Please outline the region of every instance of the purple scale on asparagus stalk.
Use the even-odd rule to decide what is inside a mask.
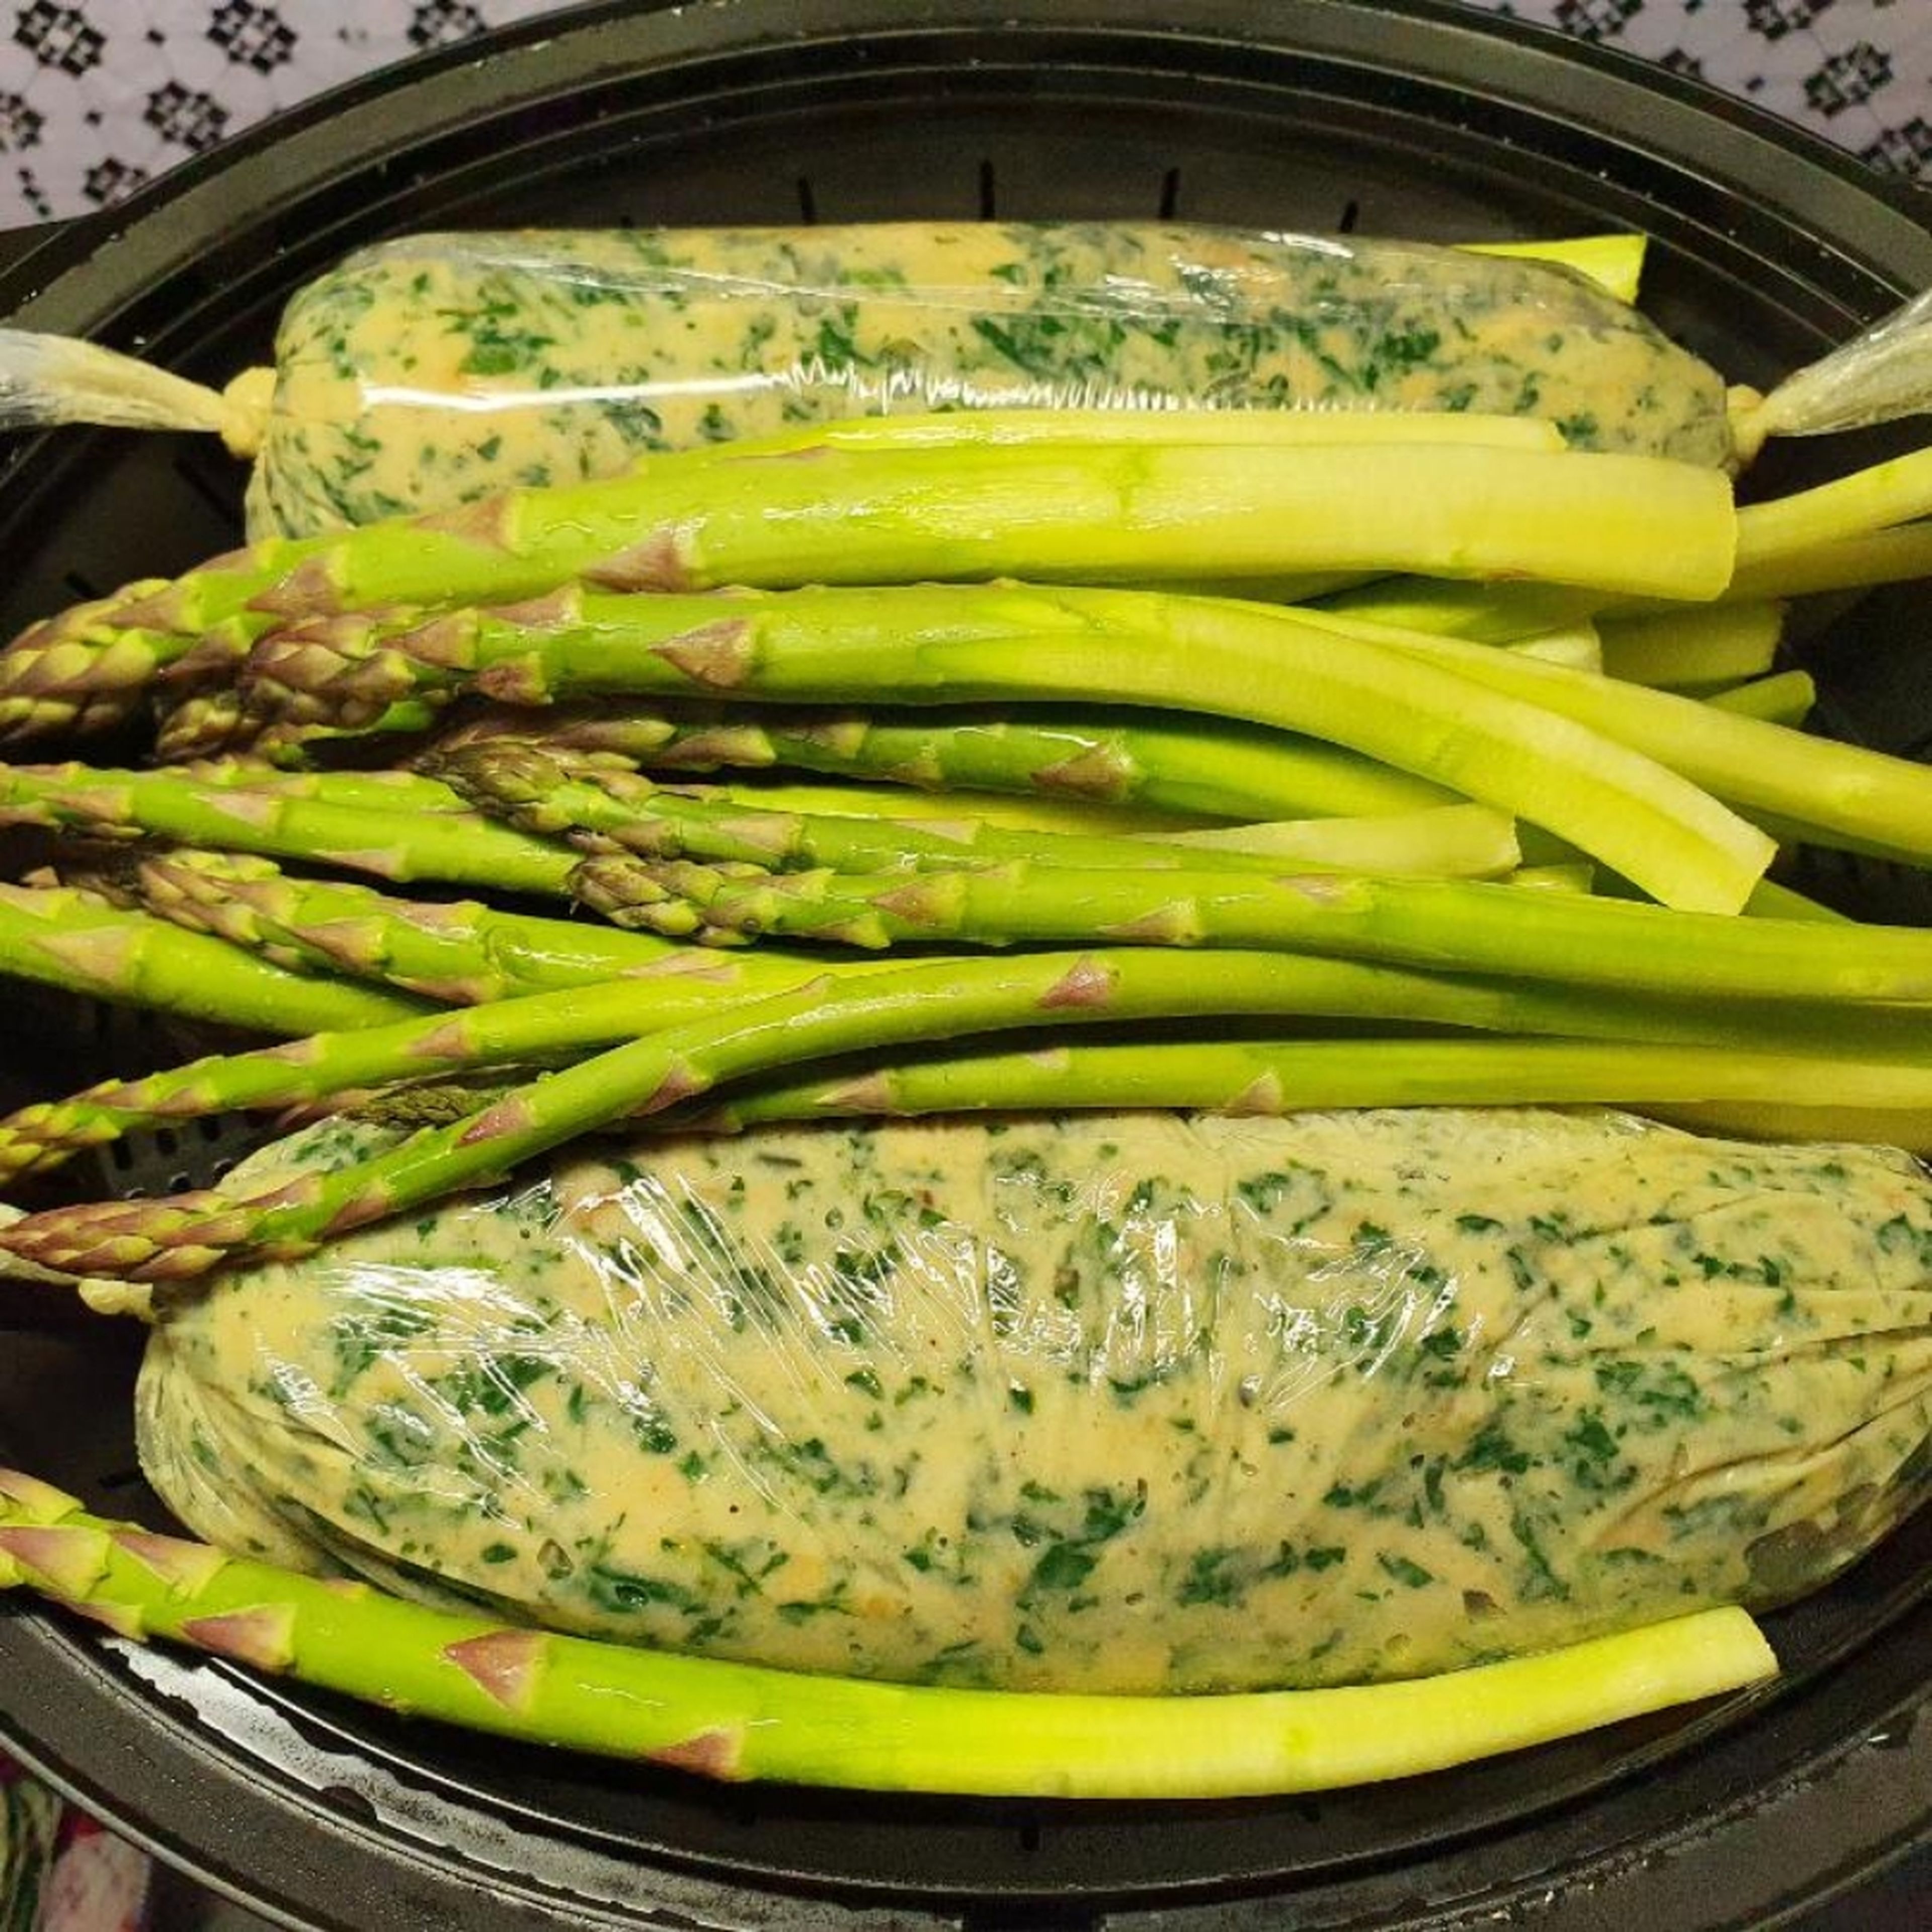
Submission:
[[[512,1094],[499,1100],[481,1113],[460,1137],[460,1144],[466,1146],[487,1143],[498,1138],[526,1134],[536,1126],[537,1120],[530,1100],[520,1094]]]
[[[467,901],[448,904],[433,902],[412,902],[402,904],[392,914],[397,922],[434,936],[453,932],[460,935],[466,932],[479,908],[476,902]]]
[[[248,610],[281,617],[300,617],[332,612],[339,608],[341,592],[325,556],[310,556],[248,601]]]
[[[251,702],[266,694],[284,705],[311,706],[316,687],[325,687],[336,698],[358,692],[366,681],[392,676],[385,666],[363,658],[360,647],[369,633],[361,620],[338,617],[309,619],[256,643],[242,668],[238,681],[244,698]]]
[[[511,504],[506,495],[500,493],[472,502],[419,515],[410,521],[415,529],[452,536],[484,548],[509,550],[514,533]]]
[[[136,1607],[109,1602],[88,1600],[74,1601],[68,1606],[73,1612],[108,1630],[112,1634],[131,1642],[143,1642],[149,1634],[146,1618]]]
[[[229,674],[246,645],[218,631],[208,634],[152,674],[154,686],[172,695]]]
[[[379,1183],[353,1194],[336,1210],[316,1236],[292,1235],[286,1244],[257,1244],[256,1251],[266,1258],[273,1259],[300,1258],[326,1241],[381,1219],[393,1210],[396,1204],[393,1190],[386,1184]]]
[[[50,692],[64,694],[70,685],[92,674],[97,667],[98,653],[94,648],[82,643],[62,640],[19,661],[8,683],[11,694],[41,700]]]
[[[478,694],[493,701],[525,709],[542,708],[550,703],[550,692],[540,658],[531,653],[501,659],[483,668],[475,675],[474,688]]]
[[[883,1114],[897,1112],[892,1106],[891,1081],[883,1071],[875,1070],[824,1088],[815,1096],[814,1105],[829,1109]]]
[[[273,824],[281,812],[283,802],[272,794],[238,791],[214,792],[207,800],[208,808],[213,813],[249,827],[259,828]]]
[[[1112,753],[1096,746],[1058,763],[1039,768],[1033,773],[1034,783],[1043,790],[1105,800],[1119,798],[1124,793],[1126,774],[1121,760]]]
[[[326,1056],[326,1049],[316,1037],[310,1036],[258,1049],[260,1057],[272,1059],[297,1066],[311,1065]]]
[[[493,607],[490,616],[518,629],[549,630],[563,628],[581,620],[582,595],[577,586],[566,585],[538,596]]]
[[[679,1742],[646,1752],[644,1755],[651,1762],[720,1780],[735,1780],[742,1774],[742,1730],[712,1729]]]
[[[692,533],[687,526],[664,526],[654,530],[649,536],[586,568],[582,574],[587,583],[619,591],[686,592],[700,587],[691,570]]]
[[[32,621],[14,636],[0,652],[0,674],[16,672],[20,663],[44,648],[47,639],[53,634],[56,620],[53,616]],[[64,614],[64,620],[70,624],[76,621],[80,612],[71,610]]]
[[[436,1061],[466,1060],[470,1056],[471,1030],[464,1019],[459,1016],[434,1028],[430,1032],[412,1042],[407,1051],[410,1058]]]
[[[180,628],[180,597],[172,580],[150,578],[130,585],[120,598],[110,598],[68,614],[69,628],[58,614],[35,629],[43,649],[50,638],[88,638],[94,628],[92,619],[98,613],[112,610],[115,628],[173,632]],[[215,556],[200,567],[205,572],[218,573],[246,566],[250,561],[246,550],[234,550]],[[34,634],[23,634],[13,648],[21,649]]]
[[[476,619],[471,614],[457,614],[433,617],[401,633],[392,640],[394,649],[414,663],[454,670],[466,670],[473,666]]]
[[[1040,1006],[1048,1010],[1063,1007],[1104,1007],[1111,1002],[1118,980],[1113,969],[1084,955],[1039,1001]]]
[[[817,745],[832,752],[848,755],[856,753],[862,748],[872,728],[870,720],[861,716],[808,721],[799,728],[794,734],[803,742]]]
[[[17,1514],[32,1519],[56,1519],[79,1506],[75,1497],[40,1478],[21,1471],[0,1468],[0,1517]]]
[[[158,1286],[193,1280],[226,1262],[240,1238],[218,1246],[179,1244],[165,1247],[146,1262],[116,1268],[104,1259],[92,1261],[76,1270],[80,1273],[122,1274],[133,1280]],[[258,1245],[256,1252],[264,1260],[297,1258],[306,1250],[284,1244]]]
[[[184,1622],[180,1631],[183,1639],[212,1653],[268,1672],[286,1670],[295,1661],[296,1610],[289,1604],[266,1604]]]
[[[1180,899],[1150,910],[1130,920],[1113,923],[1101,928],[1101,936],[1126,943],[1165,945],[1184,945],[1198,942],[1202,936],[1202,927],[1194,901]]]
[[[904,884],[876,896],[873,902],[878,910],[910,923],[938,928],[950,925],[956,916],[964,890],[962,881],[940,874],[919,874]]]
[[[104,1566],[108,1540],[102,1532],[82,1526],[28,1523],[0,1526],[0,1559],[10,1559],[52,1594],[67,1598],[83,1598],[98,1581]]]
[[[74,787],[74,790],[55,802],[52,809],[63,822],[71,821],[86,826],[98,824],[111,830],[125,825],[133,815],[134,797],[130,789],[124,786],[100,785],[91,773],[82,774],[70,767],[52,776],[57,783]]]
[[[716,824],[723,835],[775,860],[784,857],[792,849],[794,822],[784,814],[754,812],[722,818]],[[652,838],[675,836],[668,827],[645,827]]]
[[[661,1112],[707,1090],[712,1083],[710,1078],[686,1060],[675,1060],[668,1069],[655,1090],[633,1111],[640,1114]]]
[[[662,858],[676,855],[681,842],[674,829],[654,820],[644,819],[624,828],[621,838],[571,827],[563,815],[554,814],[527,818],[523,821],[532,830],[551,833],[562,831],[573,845],[584,851],[614,854],[628,850],[644,857]]]
[[[218,1104],[215,1089],[205,1083],[186,1085],[154,1099],[144,1100],[140,1084],[130,1082],[118,1089],[96,1089],[82,1097],[97,1104],[109,1106],[136,1107],[159,1118],[196,1118],[207,1113]]]
[[[172,1592],[190,1597],[206,1588],[227,1564],[229,1560],[221,1552],[208,1545],[136,1528],[124,1528],[112,1532],[113,1545],[142,1565]]]
[[[323,1178],[318,1174],[301,1174],[271,1191],[251,1197],[227,1218],[227,1222],[244,1232],[259,1214],[288,1208],[305,1209],[318,1204],[322,1197]],[[225,1203],[228,1198],[213,1190],[205,1190],[200,1196],[181,1197],[213,1205]],[[218,1221],[213,1225],[221,1228],[225,1223]]]
[[[385,922],[380,916],[350,916],[304,923],[299,929],[312,946],[352,971],[368,969],[381,958],[386,934]]]
[[[526,1629],[503,1628],[445,1646],[442,1655],[469,1676],[490,1698],[512,1712],[526,1714],[531,1707],[549,1640],[542,1632]]]
[[[319,862],[393,880],[400,878],[404,863],[404,854],[394,848],[318,848],[315,856]]]
[[[950,841],[964,848],[971,848],[982,822],[969,817],[956,820],[937,818],[910,820],[898,819],[885,821],[889,828]]]
[[[133,934],[117,930],[97,930],[70,933],[50,932],[36,941],[44,954],[70,968],[78,977],[86,981],[113,982],[120,977],[136,951],[136,943]]]
[[[767,736],[756,727],[722,724],[693,731],[659,756],[664,765],[674,768],[705,770],[719,764],[750,767],[771,766],[778,762],[777,754]]]
[[[652,647],[652,654],[662,658],[693,682],[717,688],[731,688],[742,683],[752,670],[754,659],[753,633],[748,620],[730,617],[700,626]]]
[[[1278,1116],[1287,1110],[1286,1094],[1278,1074],[1270,1072],[1259,1076],[1226,1103],[1224,1112],[1235,1115]]]
[[[612,976],[626,979],[690,978],[718,984],[730,984],[740,970],[736,963],[718,961],[714,955],[680,951],[664,958],[628,968]]]

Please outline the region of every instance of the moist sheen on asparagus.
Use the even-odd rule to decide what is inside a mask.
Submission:
[[[349,1235],[310,1261],[231,1274],[164,1297],[139,1394],[142,1454],[162,1494],[197,1534],[278,1564],[358,1571],[403,1593],[676,1651],[848,1675],[992,1686],[1156,1691],[1330,1684],[1424,1674],[1718,1604],[1774,1604],[1824,1582],[1915,1504],[1932,1476],[1932,1186],[1906,1156],[1847,1147],[1769,1148],[1703,1139],[1612,1116],[1424,1109],[1233,1121],[1154,1114],[761,1130],[748,1137],[664,1138],[523,1174],[494,1196]],[[262,1171],[369,1160],[377,1130],[332,1121],[269,1155]]]
[[[1729,578],[1738,521],[1728,482],[1718,472],[1666,458],[1502,446],[1468,439],[1469,417],[1403,418],[1404,436],[1279,428],[1257,416],[1197,412],[1172,421],[1052,412],[1049,428],[1021,411],[837,425],[770,441],[652,458],[632,472],[589,483],[512,489],[475,506],[309,539],[266,539],[163,584],[147,580],[32,626],[0,652],[0,730],[15,737],[102,726],[129,716],[158,678],[171,694],[170,756],[220,748],[242,720],[226,688],[241,656],[280,620],[386,606],[502,602],[540,596],[578,578],[628,589],[915,582],[1007,576],[1058,581],[1278,582],[1285,576],[1411,569],[1454,577],[1527,576],[1639,596],[1714,596]]]

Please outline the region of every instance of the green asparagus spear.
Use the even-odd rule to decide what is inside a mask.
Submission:
[[[464,801],[446,786],[424,772],[400,770],[290,771],[254,760],[226,758],[192,762],[176,767],[182,777],[205,787],[264,794],[279,798],[295,798],[385,812],[451,812],[466,810]]]
[[[893,818],[885,800],[873,817],[754,808],[748,802],[715,800],[664,788],[636,772],[505,740],[443,754],[431,767],[478,807],[539,836],[563,837],[584,852],[632,851],[647,856],[742,862],[769,868],[870,871],[958,866],[1032,856],[1057,865],[1153,869],[1179,865],[1239,872],[1278,872],[1288,859],[1313,869],[1360,869],[1361,821],[1307,821],[1244,827],[1178,845],[1164,840],[1015,830],[988,824],[962,807],[951,818]],[[1512,870],[1521,856],[1509,819],[1474,806],[1442,808],[1461,835],[1471,814],[1478,820],[1466,836],[1432,836],[1434,826],[1409,818],[1379,848],[1392,872],[1433,874],[1446,860],[1454,873],[1492,876]]]
[[[539,710],[500,706],[459,722],[437,741],[438,751],[502,736],[532,738],[560,751],[622,755],[648,770],[670,773],[777,767],[940,790],[1064,798],[1245,820],[1318,815],[1366,816],[1446,803],[1452,795],[1426,781],[1331,746],[1223,718],[1185,713],[1027,706],[1000,712],[936,707],[927,712],[862,712],[744,706],[648,706],[633,701]]]
[[[1821,546],[1844,542],[1932,515],[1932,450],[1919,449],[1876,464],[1808,490],[1751,506],[1738,512],[1736,571],[1756,574]]]
[[[1724,602],[1790,598],[1826,592],[1862,589],[1932,576],[1932,522],[1920,521],[1800,548],[1740,563],[1723,596]]]
[[[131,1081],[107,1080],[64,1100],[30,1104],[0,1120],[0,1180],[53,1168],[76,1152],[136,1132],[222,1112],[286,1109],[364,1088],[430,1080],[475,1070],[565,1061],[734,1000],[796,985],[826,971],[823,963],[693,957],[692,949],[668,947],[658,966],[626,978],[563,986],[560,990],[494,1000],[459,1012],[441,1012],[349,1030],[322,1030],[286,1046],[231,1055],[214,1055]],[[1484,988],[1472,988],[1466,1000],[1472,1012],[1487,1011],[1496,1002]],[[1388,1010],[1407,992],[1400,980],[1391,980]],[[1310,987],[1324,983],[1316,971]]]
[[[1450,639],[1376,631],[1370,634],[1387,647],[1565,716],[1648,754],[1747,814],[1802,829],[1810,843],[1874,852],[1912,864],[1932,862],[1932,768],[1863,747],[1812,736],[1725,707]]]
[[[1760,1130],[1778,1132],[1780,1108],[1828,1088],[1832,1106],[1876,1118],[1883,1143],[1922,1151],[1932,1147],[1932,1066],[1696,1046],[1664,1046],[1559,1040],[1353,1037],[1340,1040],[1223,1037],[1180,1041],[1081,1040],[1000,1053],[950,1047],[884,1066],[867,1064],[752,1087],[706,1113],[705,1124],[735,1130],[803,1118],[1077,1108],[1174,1108],[1256,1114],[1358,1107],[1517,1105],[1744,1103],[1760,1110]]]
[[[1289,963],[1262,953],[1227,952],[1204,974],[1199,961],[1182,950],[1135,946],[1001,958],[942,958],[859,976],[821,976],[790,991],[731,1004],[586,1059],[505,1096],[469,1120],[416,1133],[370,1161],[331,1174],[294,1173],[244,1198],[220,1191],[50,1210],[0,1231],[0,1248],[33,1264],[80,1275],[165,1282],[256,1258],[298,1256],[351,1228],[496,1178],[524,1160],[613,1120],[661,1111],[731,1080],[832,1055],[1022,1028],[1139,1022],[1192,1015],[1293,1017],[1303,1006],[1306,977]],[[1574,910],[1561,895],[1519,893],[1510,888],[1431,885],[1402,891],[1486,892],[1521,902],[1539,920],[1559,920]],[[1707,919],[1688,924],[1769,935],[1774,922]],[[1784,936],[1812,940],[1838,937],[1835,927],[1792,926]],[[1600,910],[1634,916],[1648,938],[1642,907],[1606,906]],[[1790,1000],[1798,989],[1782,980],[1771,996]]]
[[[856,1789],[1066,1798],[1198,1798],[1318,1789],[1417,1774],[1744,1688],[1775,1672],[1776,1659],[1747,1612],[1726,1608],[1444,1676],[1359,1688],[1179,1698],[1040,1694],[921,1688],[790,1673],[514,1627],[406,1603],[359,1583],[314,1579],[87,1514],[75,1498],[20,1472],[0,1470],[0,1586],[26,1587],[84,1610],[126,1639],[172,1641],[434,1721],[730,1780],[765,1779]]]
[[[446,1004],[465,1005],[629,976],[688,971],[688,950],[646,935],[602,931],[590,924],[502,911],[475,901],[412,902],[353,883],[291,877],[268,862],[184,849],[144,854],[131,869],[129,883],[148,910],[191,930],[204,931],[286,964],[381,981]],[[726,976],[746,987],[780,982],[783,963],[776,958],[748,975]]]
[[[1736,522],[1727,483],[1717,472],[1655,458],[1421,442],[1335,444],[1229,436],[1225,421],[1194,442],[1154,442],[1102,416],[1066,418],[1065,441],[1028,425],[1024,441],[990,441],[985,422],[956,416],[895,420],[848,444],[822,431],[757,445],[652,457],[616,479],[507,494],[458,510],[298,541],[273,539],[35,627],[0,654],[0,730],[20,737],[125,714],[158,672],[171,666],[188,688],[218,682],[246,645],[280,621],[315,612],[530,597],[578,578],[626,589],[686,590],[727,584],[882,583],[1012,575],[1061,581],[1280,576],[1309,570],[1417,570],[1453,576],[1522,575],[1642,595],[1712,597],[1730,577]]]
[[[1335,626],[1267,607],[1150,592],[931,586],[887,590],[816,590],[725,598],[560,593],[538,608],[449,614],[387,642],[384,662],[399,679],[370,692],[355,654],[380,623],[344,620],[302,633],[302,655],[251,660],[250,673],[311,692],[326,686],[326,660],[338,646],[375,711],[413,691],[466,688],[529,704],[603,692],[843,703],[889,690],[899,702],[1077,698],[1204,710],[1341,743],[1550,830],[1670,904],[1735,911],[1770,860],[1772,842],[1706,795],[1649,759],[1534,705],[1480,688],[1475,676],[1437,668]],[[1557,668],[1510,658],[1526,673],[1558,674]]]
[[[202,783],[189,773],[170,770],[122,771],[70,764],[46,766],[0,766],[0,825],[31,825],[113,838],[152,836],[235,852],[305,860],[402,881],[421,878],[554,896],[562,890],[573,857],[567,848],[547,844],[470,812],[379,811],[319,797]]]
[[[703,782],[687,778],[679,783],[681,791],[718,803],[758,810],[780,810],[872,819],[886,814],[926,821],[956,815],[963,802],[957,796],[869,782],[765,772],[754,774],[729,774]],[[1175,832],[1220,824],[1212,818],[1066,797],[980,794],[970,801],[973,816],[1008,830],[1117,836]],[[610,753],[587,754],[607,770],[635,770],[634,762]]]
[[[580,896],[608,916],[682,938],[785,937],[872,949],[909,944],[979,946],[1094,944],[1276,949],[1415,964],[1671,994],[1932,1005],[1932,932],[1908,927],[1827,923],[1678,913],[1639,903],[1516,889],[1504,884],[1311,875],[1268,880],[1174,870],[1150,874],[1054,868],[1027,862],[959,871],[848,876],[822,871],[780,874],[614,856],[585,860],[576,875]]]
[[[422,1013],[422,1003],[384,991],[297,974],[256,958],[217,939],[184,932],[139,911],[125,910],[74,890],[0,884],[0,975],[29,980],[101,999],[265,1032],[290,1035],[377,1026]]]
[[[686,730],[716,728],[728,713],[723,706],[696,706],[710,722],[700,728],[694,716],[674,724],[666,711],[601,704],[533,710],[489,706],[471,711],[413,755],[412,764],[422,772],[438,768],[445,758],[504,742],[613,771],[636,771],[656,765],[650,748],[665,746]],[[663,768],[690,794],[758,809],[791,810],[844,816],[945,818],[961,809],[960,788],[920,784],[886,771],[830,766],[820,775],[808,766],[782,771],[767,754]],[[972,815],[1006,829],[1116,836],[1208,828],[1228,820],[1278,820],[1283,814],[1246,808],[1231,812],[1190,812],[1131,800],[1084,796],[1077,790],[1029,786],[1022,778],[1009,788],[973,790]],[[1371,768],[1395,784],[1413,788],[1416,802],[1400,809],[1419,810],[1448,798],[1438,790],[1383,768]],[[723,769],[727,775],[700,782],[686,773]],[[1344,815],[1385,818],[1394,812],[1379,811]],[[1274,738],[1280,734],[1250,730],[1254,738]],[[1324,815],[1312,809],[1292,814],[1298,818]],[[806,715],[824,722],[833,715],[814,713]]]
[[[138,1130],[222,1112],[285,1109],[356,1091],[507,1066],[562,1063],[706,1010],[828,974],[841,979],[882,967],[872,959],[829,965],[742,954],[724,958],[680,948],[662,970],[341,1034],[326,1033],[284,1048],[207,1058],[133,1081],[107,1081],[67,1100],[32,1104],[0,1121],[0,1177],[55,1166],[75,1151]],[[1234,961],[1239,973],[1264,974],[1286,1010],[1303,1020],[1396,1022],[1481,1030],[1499,1035],[1577,1036],[1680,1052],[1715,1052],[1738,1066],[1808,1064],[1792,1091],[1838,1082],[1836,1063],[1884,1062],[1913,1078],[1932,1066],[1932,1045],[1916,1015],[1864,1014],[1790,1002],[1670,1000],[1610,991],[1311,956],[1282,955]],[[1193,1054],[1210,1087],[1217,1048],[1196,1041],[1158,1050],[1155,1062],[1177,1068],[1172,1105],[1196,1104]],[[1082,1105],[1080,1082],[1070,1079],[1060,1104]]]

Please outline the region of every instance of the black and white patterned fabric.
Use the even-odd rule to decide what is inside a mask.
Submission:
[[[106,206],[266,116],[380,67],[554,8],[554,0],[0,0],[0,228],[50,220]],[[1932,0],[1470,0],[1467,2],[1610,44],[1687,73],[1825,135],[1878,170],[1932,182]]]

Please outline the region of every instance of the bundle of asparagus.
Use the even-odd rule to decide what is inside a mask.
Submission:
[[[481,1186],[590,1133],[888,1114],[1160,1108],[1271,1114],[1312,1108],[1618,1103],[1688,1123],[1932,1148],[1932,934],[1837,919],[1767,879],[1780,846],[1810,844],[1932,863],[1932,774],[1772,720],[1804,709],[1803,680],[1772,674],[1783,598],[1922,567],[1932,461],[1918,458],[1741,512],[1718,474],[1654,458],[1580,454],[1474,416],[1276,435],[1258,418],[1095,421],[1044,413],[832,427],[758,446],[661,458],[617,483],[511,494],[472,511],[251,549],[46,620],[0,653],[0,719],[17,741],[159,714],[158,764],[136,770],[65,764],[0,767],[0,822],[47,833],[54,878],[0,892],[0,968],[298,1039],[44,1101],[0,1122],[0,1173],[44,1173],[82,1148],[200,1113],[339,1108],[385,1129],[365,1158],[248,1175],[187,1196],[46,1208],[0,1230],[0,1252],[58,1275],[161,1286],[293,1259]],[[25,1579],[85,1598],[120,1563],[92,1524],[87,1566],[15,1555]],[[387,768],[286,770],[350,757]]]

